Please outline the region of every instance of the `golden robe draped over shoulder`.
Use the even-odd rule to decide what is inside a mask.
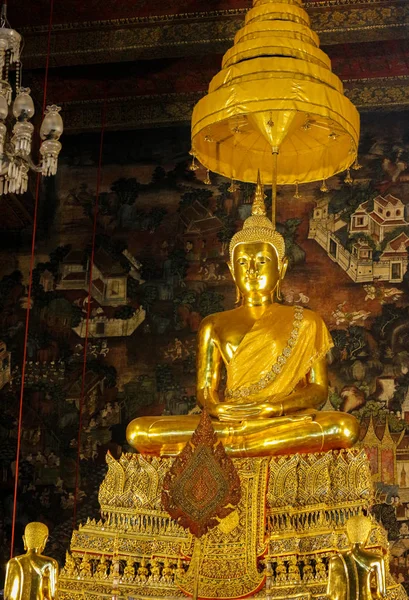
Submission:
[[[244,337],[230,362],[226,365],[227,375],[226,396],[242,402],[262,400],[268,394],[270,398],[277,397],[284,397],[292,393],[297,384],[303,380],[315,362],[325,356],[333,345],[328,329],[320,316],[315,312],[308,310],[302,311],[302,318],[296,319],[297,311],[301,318],[301,308],[272,304]],[[298,335],[289,355],[284,357],[286,363],[283,363],[283,351],[288,353],[288,342],[298,320]],[[277,364],[282,368],[276,374]]]

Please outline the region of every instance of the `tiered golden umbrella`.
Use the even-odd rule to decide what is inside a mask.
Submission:
[[[244,26],[236,35],[233,47],[224,55],[221,71],[211,81],[208,94],[197,103],[192,116],[192,153],[207,169],[234,180],[256,182],[259,169],[264,184],[295,184],[324,180],[350,167],[356,161],[360,126],[359,114],[351,102],[344,96],[342,81],[332,73],[330,59],[319,47],[319,38],[310,28],[310,20],[302,5],[302,0],[253,0],[253,8],[247,13]]]

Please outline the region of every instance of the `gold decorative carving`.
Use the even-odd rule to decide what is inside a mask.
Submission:
[[[242,497],[237,510],[237,527],[231,527],[226,531],[223,526],[212,530],[203,538],[202,544],[200,568],[200,598],[238,598],[255,593],[263,582],[264,576],[258,572],[257,559],[263,552],[265,548],[264,510],[262,499],[265,497],[267,482],[268,458],[258,458],[258,459],[234,461],[235,465],[240,477]],[[198,549],[196,546],[191,563],[193,568],[189,568],[184,578],[178,578],[177,583],[186,594],[191,594],[193,590]]]
[[[161,496],[164,478],[172,463],[165,459],[160,460],[155,457],[145,457],[141,455],[137,455],[136,461],[133,454],[123,454],[117,462],[108,451],[106,459],[108,466],[108,473],[99,490],[99,501],[103,512],[111,507],[126,509],[130,507],[142,509],[155,510],[161,508]]]
[[[272,511],[281,512],[281,508],[289,505],[299,507],[307,507],[326,502],[326,509],[343,507],[344,503],[351,507],[351,502],[365,502],[365,507],[369,507],[373,499],[373,493],[371,477],[367,464],[367,458],[364,451],[350,450],[342,450],[337,452],[317,453],[312,454],[273,458],[270,463],[269,484],[267,495],[267,505]]]
[[[240,478],[242,498],[237,509],[201,539],[200,596],[206,598],[237,598],[247,595],[289,600],[315,597],[323,600],[326,593],[330,557],[349,548],[346,532],[346,520],[350,517],[368,512],[373,500],[371,479],[368,460],[363,450],[354,450],[290,456],[233,459]],[[99,600],[112,598],[113,563],[119,564],[119,596],[144,600],[157,598],[178,599],[193,591],[193,566],[198,555],[192,537],[166,515],[160,500],[161,481],[174,460],[127,454],[117,461],[108,455],[108,472],[100,488],[102,515],[101,521],[89,520],[73,534],[70,551],[59,579],[59,599],[64,600]],[[367,546],[369,550],[386,552],[388,547],[386,533],[380,525],[373,521]],[[386,557],[387,600],[407,600],[405,592],[390,576]]]

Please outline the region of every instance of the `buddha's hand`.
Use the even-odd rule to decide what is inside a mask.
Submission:
[[[214,418],[220,420],[229,420],[227,419],[222,419],[226,409],[226,404],[222,403],[211,397],[207,398],[203,404],[209,415]]]
[[[255,405],[240,405],[221,402],[214,398],[210,397],[203,402],[204,408],[206,409],[210,416],[220,421],[239,422],[252,418],[257,418],[260,411],[259,407]]]
[[[218,420],[226,422],[240,422],[252,419],[260,418],[260,409],[255,407],[251,407],[231,405],[223,403],[218,408]]]
[[[231,408],[228,413],[234,413],[239,420],[246,420],[252,418],[270,418],[283,416],[283,406],[281,402],[275,403],[261,402],[259,403],[252,403],[236,405],[230,405]]]
[[[283,406],[281,402],[261,402],[261,403],[236,404],[220,403],[218,411],[218,417],[220,421],[233,421],[237,422],[255,419],[282,418],[287,421],[312,421],[315,413],[307,414],[301,414],[283,415]]]

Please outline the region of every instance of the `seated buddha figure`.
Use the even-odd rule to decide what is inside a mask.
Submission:
[[[235,457],[317,452],[353,446],[358,436],[358,423],[353,416],[340,412],[320,412],[319,408],[325,403],[328,391],[326,355],[332,345],[330,335],[321,317],[311,310],[279,304],[280,286],[287,269],[284,240],[266,215],[263,190],[259,181],[253,203],[251,216],[246,219],[242,230],[234,235],[230,244],[230,270],[236,286],[239,306],[235,309],[210,315],[202,321],[198,334],[197,363],[197,402],[212,416],[214,428],[229,454]],[[178,454],[196,429],[200,417],[196,415],[181,416],[143,417],[135,419],[127,426],[128,443],[142,453],[169,456]],[[219,389],[223,364],[228,374],[224,396]]]

